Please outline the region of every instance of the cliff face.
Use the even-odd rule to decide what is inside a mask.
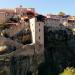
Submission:
[[[45,63],[47,71],[46,69],[45,74],[46,75],[50,75],[50,74],[54,75],[58,75],[59,73],[59,72],[63,71],[64,68],[68,66],[72,66],[75,67],[75,62],[74,58],[75,54],[75,49],[74,51],[75,47],[74,44],[75,46],[75,40],[73,40],[73,35],[71,31],[69,35],[68,32],[70,31],[65,30],[51,31],[46,31],[45,29]]]

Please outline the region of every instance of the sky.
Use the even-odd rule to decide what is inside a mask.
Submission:
[[[66,13],[67,14],[71,15],[75,15],[75,0],[0,0],[0,8],[15,8],[20,6],[21,4],[23,7],[30,8],[35,8],[36,10],[36,12],[43,14],[48,14],[46,13],[50,14],[48,13],[53,14],[57,14],[61,11]]]

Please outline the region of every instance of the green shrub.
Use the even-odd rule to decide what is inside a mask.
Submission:
[[[65,71],[59,74],[60,75],[75,75],[75,68],[73,67],[67,67],[67,68],[63,70]]]

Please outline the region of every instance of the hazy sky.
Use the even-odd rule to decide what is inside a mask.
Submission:
[[[56,14],[61,11],[62,11],[68,14],[75,15],[75,0],[0,0],[0,8],[12,8],[20,6],[18,5],[23,5],[23,7],[31,7],[35,8],[37,12],[45,14],[48,13],[52,13]]]

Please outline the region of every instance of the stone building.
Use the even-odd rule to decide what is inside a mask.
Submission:
[[[48,28],[55,30],[61,29],[62,27],[62,29],[67,28],[75,28],[75,16],[66,15],[62,16],[58,15],[49,14],[46,16],[45,25],[46,26],[48,26]]]
[[[47,26],[49,30],[55,30],[64,29],[64,25],[63,24],[66,20],[67,19],[60,17],[62,16],[49,14],[46,16],[45,22],[45,26]]]
[[[10,8],[5,9],[7,8],[3,9],[0,9],[0,22],[5,22],[5,21],[10,19],[8,18],[10,18],[16,15],[16,16],[23,17],[29,17],[30,18],[34,16],[35,14],[35,9],[33,8],[29,8],[17,7],[18,8],[14,8],[8,9]]]
[[[46,26],[52,30],[56,30],[59,29],[60,20],[59,19],[47,18],[46,18],[45,22],[45,26]]]
[[[0,12],[0,23],[4,23],[7,19],[6,18],[6,13],[4,12]]]
[[[44,24],[43,19],[41,15],[39,15],[31,19],[30,20],[30,27],[32,35],[32,43],[36,44],[35,45],[35,48],[37,53],[42,52],[43,54],[44,50]],[[40,51],[39,52],[39,50],[40,50]]]

